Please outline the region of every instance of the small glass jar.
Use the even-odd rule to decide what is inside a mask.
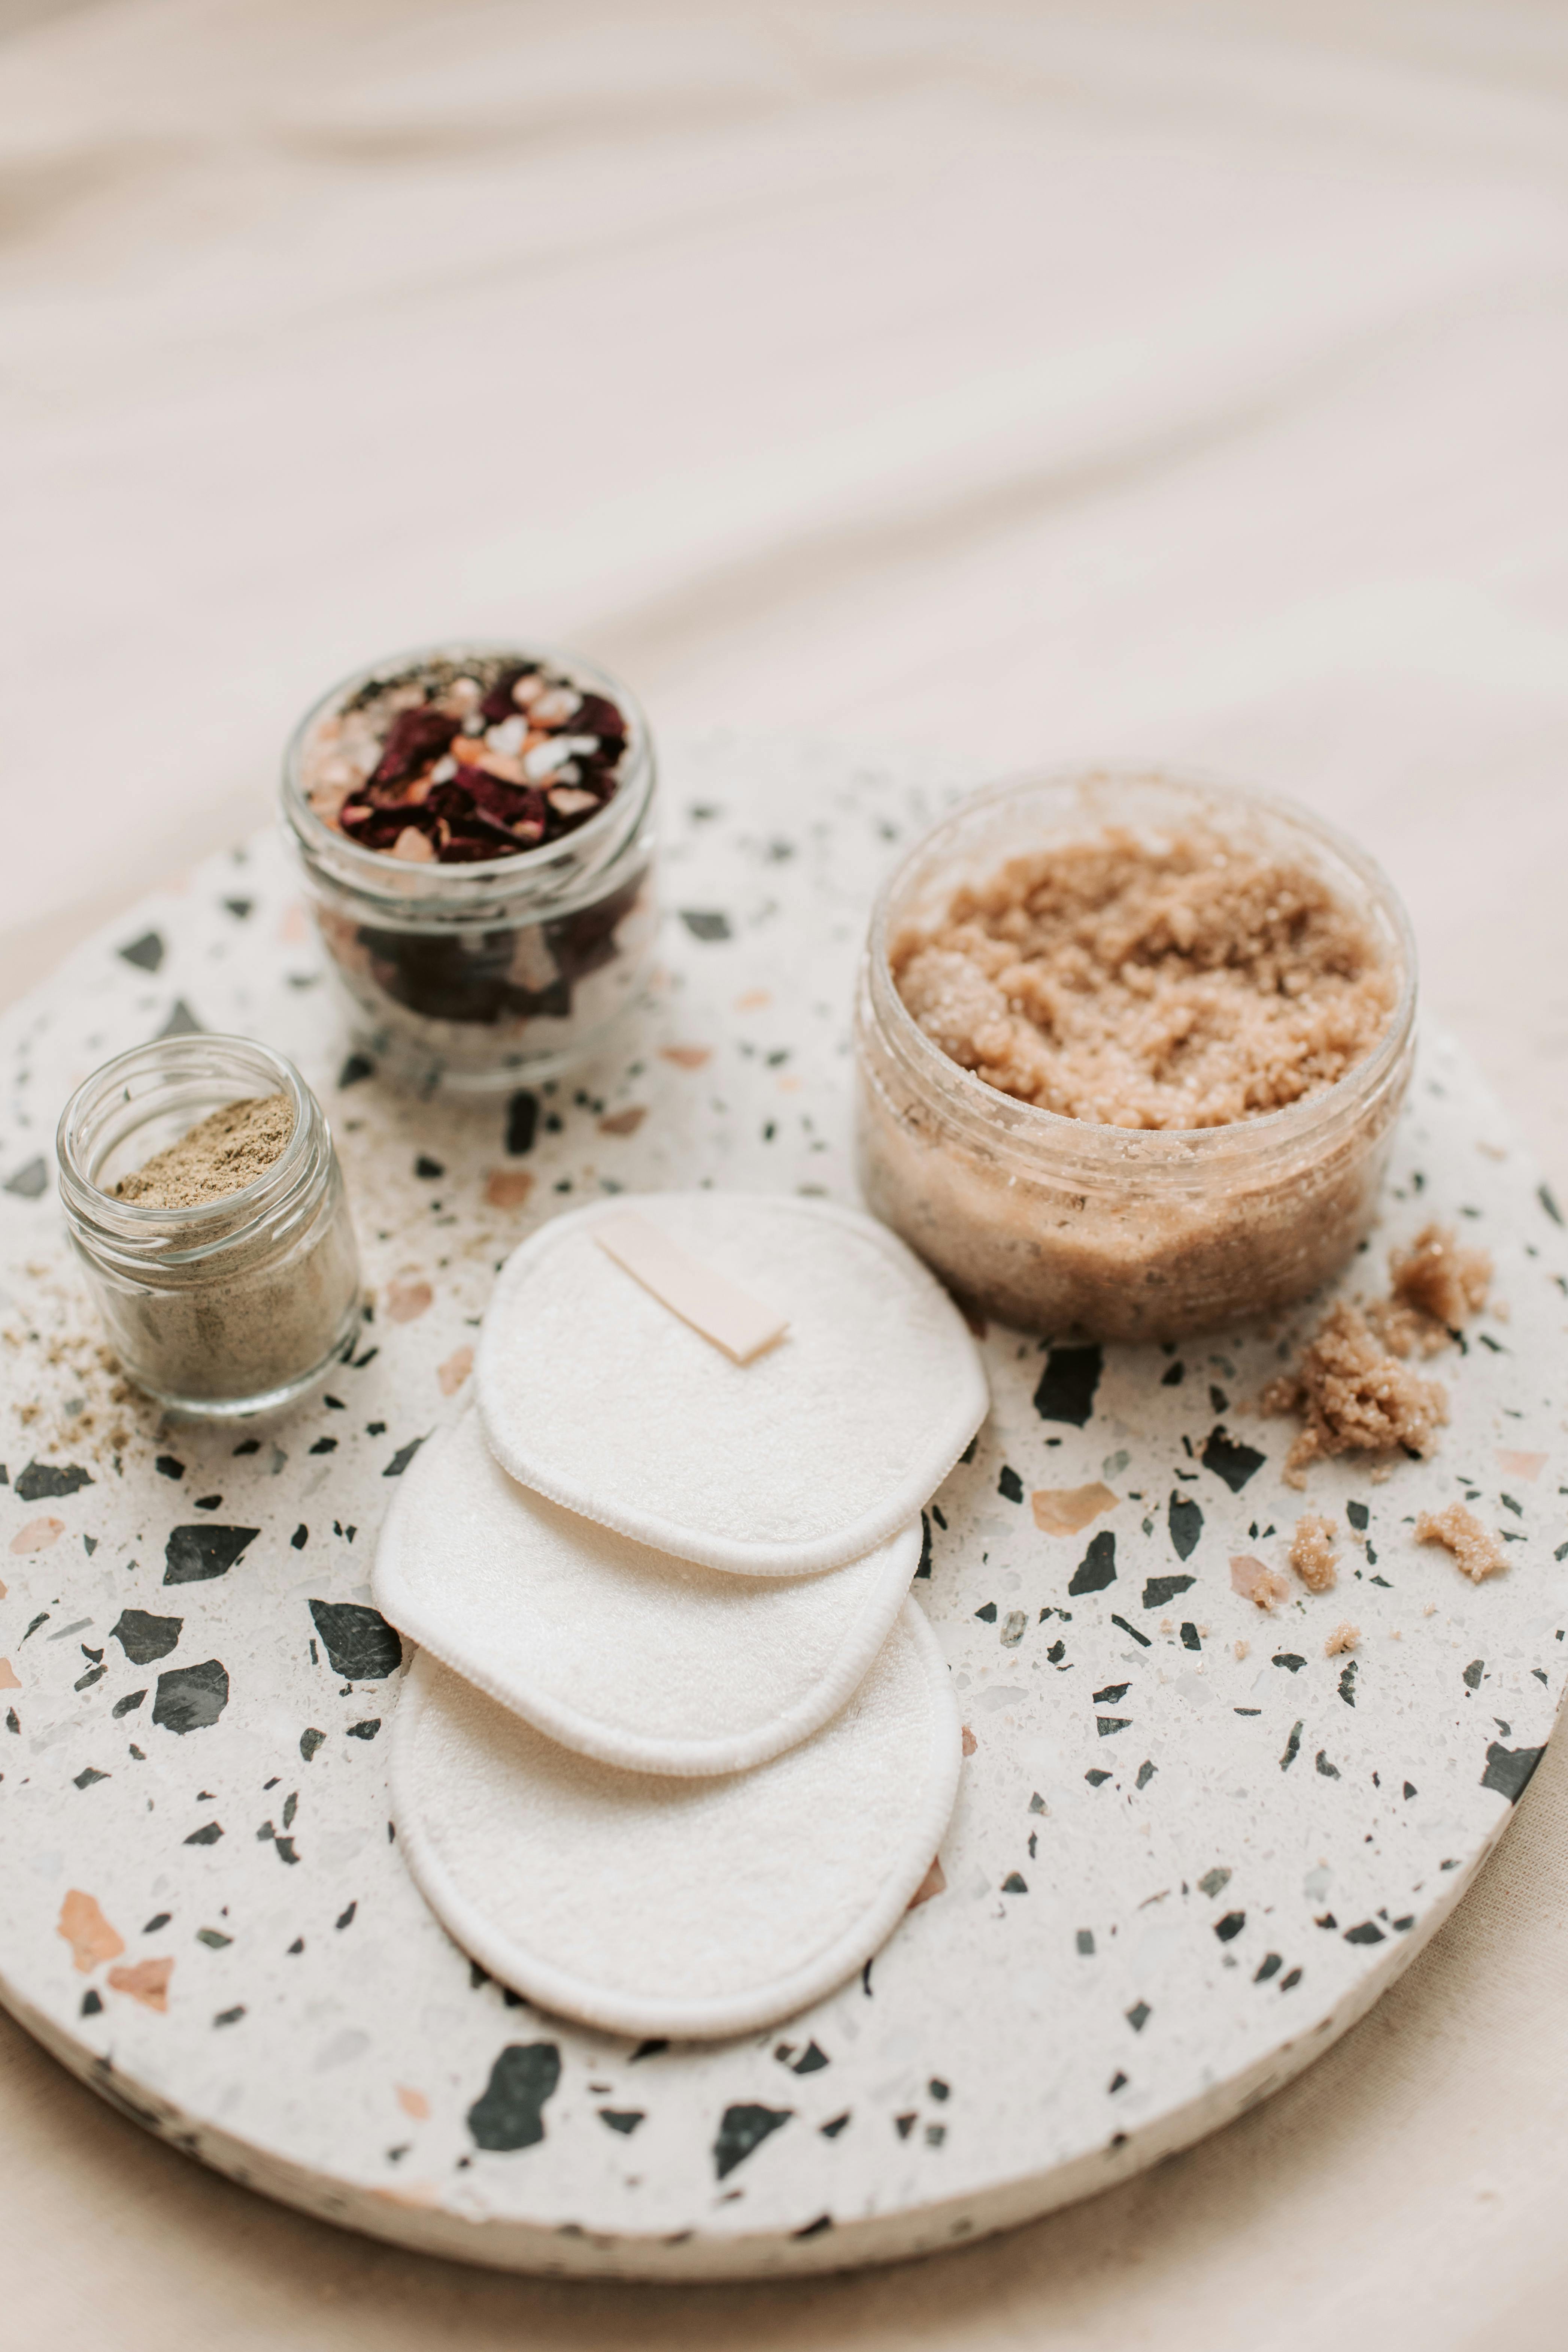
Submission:
[[[321,698],[300,722],[286,752],[281,798],[284,825],[301,862],[316,921],[349,1012],[354,1045],[398,1081],[421,1090],[487,1091],[548,1076],[587,1058],[642,990],[658,919],[653,884],[656,759],[646,719],[633,696],[614,678],[577,655],[546,646],[464,640],[395,656],[357,671]],[[628,725],[614,794],[595,814],[560,840],[477,864],[410,863],[353,840],[313,806],[308,772],[330,730],[373,690],[426,668],[501,657],[540,667],[617,706]]]
[[[1200,1328],[1270,1312],[1305,1296],[1338,1271],[1371,1227],[1414,1055],[1416,954],[1406,916],[1389,882],[1368,855],[1310,813],[1275,798],[1155,772],[1099,770],[1003,784],[967,801],[924,836],[885,885],[874,909],[858,982],[856,1021],[858,1173],[868,1204],[910,1243],[957,1294],[996,1320],[1050,1337],[1166,1342]],[[951,1058],[918,1024],[898,994],[888,950],[904,926],[937,920],[961,885],[987,883],[1011,857],[1121,828],[1157,839],[1199,824],[1251,853],[1286,857],[1312,870],[1363,926],[1395,981],[1395,1007],[1372,1051],[1334,1084],[1270,1114],[1204,1129],[1131,1129],[1066,1117],[1002,1093]]]
[[[203,1034],[165,1038],[114,1057],[84,1083],[67,1104],[58,1132],[58,1182],[71,1242],[90,1279],[111,1346],[128,1379],[172,1411],[194,1416],[233,1417],[287,1405],[306,1392],[353,1343],[359,1328],[359,1261],[343,1180],[321,1107],[290,1062],[260,1044],[239,1036]],[[153,1207],[116,1197],[112,1187],[217,1109],[237,1100],[282,1094],[291,1105],[293,1128],[280,1155],[244,1189],[188,1207]]]

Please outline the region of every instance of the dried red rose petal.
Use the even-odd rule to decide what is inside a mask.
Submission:
[[[611,697],[584,690],[546,664],[490,655],[459,661],[440,656],[399,676],[382,676],[347,709],[370,715],[374,740],[377,700],[387,717],[373,773],[329,817],[360,846],[391,856],[411,828],[428,842],[440,863],[476,863],[513,856],[558,841],[593,820],[615,795],[628,747],[626,716]],[[521,758],[502,757],[479,740],[481,730],[520,721],[535,745],[552,738],[562,763],[538,781],[525,781]],[[548,711],[557,701],[573,706],[563,717],[541,722],[536,713],[542,700]],[[520,711],[514,691],[524,679],[535,682],[529,709]],[[413,707],[386,710],[412,688],[425,698]],[[434,782],[444,765],[452,772]]]
[[[517,708],[512,698],[512,688],[524,677],[537,673],[539,665],[535,663],[521,663],[505,667],[479,706],[482,714],[490,723],[500,723],[514,715]]]
[[[580,705],[569,722],[573,732],[603,738],[613,737],[624,740],[626,732],[626,720],[618,707],[607,698],[590,692],[584,692]]]
[[[388,731],[379,762],[370,781],[372,788],[395,785],[408,782],[446,751],[459,729],[458,717],[426,705],[399,712]]]

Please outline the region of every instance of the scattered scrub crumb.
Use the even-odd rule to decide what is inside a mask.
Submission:
[[[1477,1584],[1507,1568],[1507,1558],[1498,1536],[1485,1528],[1464,1505],[1455,1502],[1436,1513],[1422,1513],[1415,1520],[1414,1534],[1417,1543],[1438,1543],[1449,1550],[1461,1572]]]
[[[1310,1591],[1318,1594],[1332,1589],[1337,1580],[1336,1570],[1337,1551],[1335,1548],[1336,1530],[1332,1522],[1321,1515],[1305,1515],[1297,1521],[1289,1550],[1289,1564]]]
[[[1331,1657],[1353,1649],[1360,1640],[1359,1628],[1348,1622],[1342,1622],[1329,1636],[1324,1646],[1324,1654]]]
[[[1380,1347],[1362,1312],[1342,1300],[1331,1309],[1293,1371],[1279,1376],[1265,1391],[1260,1404],[1267,1414],[1297,1414],[1303,1424],[1284,1465],[1285,1482],[1299,1488],[1304,1485],[1303,1470],[1312,1460],[1353,1452],[1386,1454],[1399,1447],[1419,1456],[1429,1450],[1436,1430],[1447,1420],[1447,1394],[1440,1383],[1421,1379]]]
[[[1487,1252],[1462,1247],[1454,1230],[1433,1223],[1426,1225],[1405,1252],[1394,1251],[1390,1256],[1391,1297],[1368,1308],[1367,1318],[1391,1354],[1403,1359],[1414,1352],[1428,1357],[1450,1344],[1468,1316],[1485,1308],[1492,1273],[1492,1262]]]

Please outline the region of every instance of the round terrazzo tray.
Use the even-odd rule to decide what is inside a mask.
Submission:
[[[385,1731],[405,1660],[370,1603],[368,1551],[395,1479],[468,1381],[477,1325],[497,1263],[546,1214],[605,1192],[712,1183],[849,1196],[846,1027],[852,962],[876,877],[958,780],[953,770],[720,740],[673,761],[664,970],[647,1016],[579,1079],[479,1108],[398,1100],[335,1042],[290,877],[270,842],[211,865],[86,950],[0,1025],[0,1359],[7,1367],[0,1496],[0,1997],[64,2062],[124,2110],[230,2175],[322,2215],[421,2248],[517,2269],[682,2278],[831,2268],[941,2247],[1108,2185],[1232,2116],[1353,2022],[1440,1923],[1501,1831],[1550,1731],[1568,1666],[1563,1232],[1488,1097],[1450,1047],[1429,1045],[1415,1084],[1374,1255],[1438,1214],[1493,1250],[1501,1304],[1435,1365],[1454,1402],[1440,1453],[1375,1485],[1353,1461],[1315,1467],[1305,1500],[1345,1529],[1340,1591],[1263,1616],[1230,1589],[1233,1555],[1279,1559],[1302,1500],[1279,1481],[1291,1427],[1247,1416],[1289,1333],[1224,1332],[1173,1352],[1047,1348],[994,1328],[984,1343],[995,1411],[933,1503],[917,1596],[948,1659],[968,1737],[958,1811],[916,1904],[862,1978],[779,2029],[716,2046],[634,2045],[509,2000],[447,1939],[417,1895],[388,1829]],[[188,1021],[253,1030],[294,1055],[323,1095],[341,1142],[375,1303],[359,1350],[308,1407],[250,1433],[167,1427],[112,1391],[52,1202],[49,1138],[64,1094],[109,1053]],[[1477,1589],[1410,1537],[1414,1514],[1462,1495],[1509,1538],[1510,1573]],[[1103,1509],[1066,1536],[1053,1494],[1100,1485]],[[1322,1648],[1343,1618],[1363,1633],[1350,1661]]]

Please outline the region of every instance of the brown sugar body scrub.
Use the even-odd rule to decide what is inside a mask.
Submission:
[[[859,1171],[868,1202],[964,1297],[1002,1321],[1054,1335],[1155,1340],[1286,1305],[1335,1273],[1370,1225],[1411,1060],[1415,992],[1414,950],[1399,903],[1372,860],[1307,813],[1263,797],[1150,773],[1099,772],[1005,786],[968,802],[927,835],[887,887],[873,919],[858,1003]]]

